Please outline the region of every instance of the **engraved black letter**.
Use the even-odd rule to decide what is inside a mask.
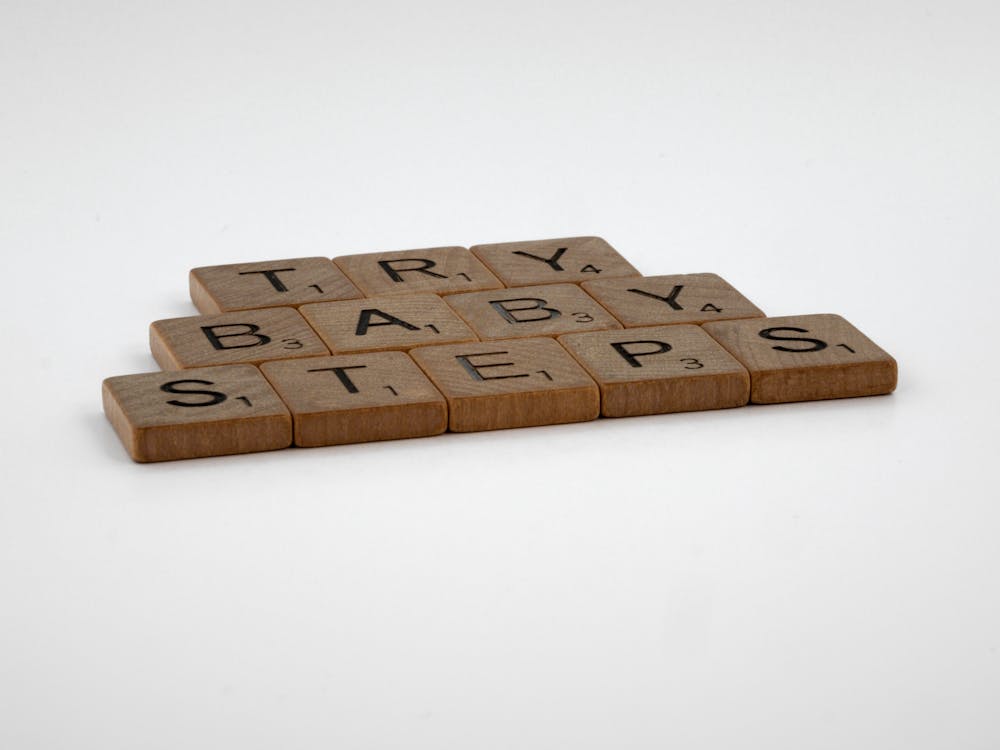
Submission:
[[[360,391],[346,373],[347,370],[356,369],[366,369],[365,365],[358,365],[356,366],[335,367],[325,368],[319,368],[307,370],[307,372],[320,372],[329,371],[334,373],[338,379],[348,392],[354,394]]]
[[[563,248],[558,248],[554,254],[548,259],[523,251],[513,251],[513,254],[521,255],[548,264],[554,271],[563,271],[564,269],[559,265],[558,261],[567,250],[564,246]]]
[[[202,326],[201,329],[215,349],[219,350],[254,347],[268,344],[272,340],[268,336],[257,333],[259,326],[252,324],[227,324],[212,326]],[[224,344],[221,339],[242,336],[251,336],[255,338],[256,342],[239,344]],[[216,329],[234,328],[235,327],[242,327],[248,330],[225,334],[216,334]]]
[[[178,389],[176,386],[190,383],[198,385],[215,385],[212,381],[192,379],[170,381],[160,386],[160,390],[168,393],[177,394],[202,395],[210,397],[209,400],[194,403],[175,400],[170,400],[166,402],[171,405],[183,407],[199,407],[215,405],[223,402],[227,399],[226,395],[220,392],[205,390],[186,390]]]
[[[437,265],[434,261],[426,259],[397,259],[395,260],[386,260],[378,261],[378,264],[387,275],[395,282],[403,282],[404,280],[400,274],[407,272],[419,272],[437,278],[444,279],[449,278],[445,275],[427,270]],[[397,268],[392,264],[407,263],[409,262],[419,264],[418,266],[407,268]]]
[[[419,330],[418,326],[413,325],[392,315],[377,309],[363,309],[360,314],[356,328],[356,335],[361,336],[366,335],[368,328],[373,327],[389,325],[397,325],[403,327],[404,329],[414,331]],[[377,316],[385,322],[370,322],[373,315]]]
[[[649,340],[638,340],[618,343],[611,343],[611,345],[617,352],[631,366],[637,368],[643,365],[638,361],[638,357],[669,352],[672,348],[670,344],[666,342]],[[637,344],[649,344],[658,347],[650,351],[628,351],[627,346]]]
[[[490,305],[509,323],[531,322],[552,319],[561,316],[561,312],[557,309],[546,307],[547,300],[538,298],[517,298],[508,300],[490,301]],[[519,318],[512,313],[531,310],[538,310],[547,312],[549,314],[538,317]],[[534,303],[526,307],[508,307],[508,303],[526,302]]]
[[[790,348],[783,346],[773,346],[772,349],[785,352],[811,352],[823,350],[828,346],[826,342],[816,339],[800,337],[789,337],[773,335],[775,331],[789,331],[799,333],[810,333],[807,329],[792,327],[774,327],[759,331],[759,336],[765,339],[779,341],[797,341],[806,342],[813,345],[806,348]]]
[[[675,285],[667,297],[663,297],[653,293],[638,289],[630,289],[627,291],[662,301],[675,310],[683,310],[684,308],[676,301],[679,294],[684,287],[681,285]]]
[[[473,379],[477,381],[483,381],[493,379],[504,379],[511,378],[530,377],[527,373],[509,375],[489,376],[485,376],[480,373],[480,369],[492,367],[502,367],[513,366],[513,362],[505,362],[490,364],[485,364],[475,365],[469,360],[473,357],[500,355],[508,354],[508,351],[498,351],[478,354],[462,355],[455,356],[456,358]]]
[[[288,292],[287,288],[277,275],[279,272],[290,272],[296,270],[293,268],[283,268],[279,269],[239,272],[239,275],[243,275],[262,274],[271,284],[276,291],[281,292]]]

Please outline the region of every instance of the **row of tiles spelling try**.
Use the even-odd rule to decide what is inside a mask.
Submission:
[[[150,326],[150,349],[165,372],[111,377],[103,382],[104,410],[134,460],[157,461],[305,446],[329,445],[579,421],[772,403],[886,394],[896,388],[895,360],[839,315],[770,318],[715,273],[643,277],[602,238],[579,238],[376,253],[327,258],[305,258],[198,268],[190,274],[192,300],[205,315],[157,321]]]

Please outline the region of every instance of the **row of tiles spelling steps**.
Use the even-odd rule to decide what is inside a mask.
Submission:
[[[151,349],[166,372],[108,378],[103,385],[105,411],[135,461],[154,461],[305,446],[330,445],[460,432],[585,421],[599,416],[617,417],[890,393],[896,385],[896,361],[844,319],[832,314],[769,318],[738,291],[715,274],[643,277],[602,239],[585,237],[464,248],[442,248],[338,257],[298,259],[202,268],[191,271],[191,295],[199,309],[234,311],[154,322],[150,329]],[[466,283],[492,283],[486,291],[458,293],[453,287],[456,277]],[[523,280],[533,286],[506,288],[477,261],[482,258],[508,285]],[[560,283],[565,272],[574,282],[598,274],[622,274],[581,284]],[[365,298],[337,268],[374,296]],[[316,295],[339,295],[331,301],[315,302]]]

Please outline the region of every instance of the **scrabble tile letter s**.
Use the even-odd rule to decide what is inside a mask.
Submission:
[[[731,321],[706,324],[703,328],[747,367],[751,377],[751,403],[765,404],[887,394],[895,389],[897,382],[897,363],[892,357],[839,315],[819,314]]]
[[[105,413],[132,458],[139,463],[282,449],[290,446],[292,438],[292,421],[288,410],[257,368],[248,364],[167,372],[136,374],[108,378],[103,382],[102,393]]]

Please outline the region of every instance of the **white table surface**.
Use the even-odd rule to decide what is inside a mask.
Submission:
[[[0,1],[0,237],[3,331],[0,533],[0,748],[464,748],[819,748],[1000,748],[1000,558],[998,288],[1000,239],[1000,12],[996,3],[302,2],[55,3]],[[900,387],[889,397],[741,409],[150,465],[132,464],[99,410],[102,377],[156,369],[146,344],[149,321],[195,313],[186,293],[190,267],[239,261],[600,233],[646,274],[717,271],[771,315],[840,312],[899,360]]]

